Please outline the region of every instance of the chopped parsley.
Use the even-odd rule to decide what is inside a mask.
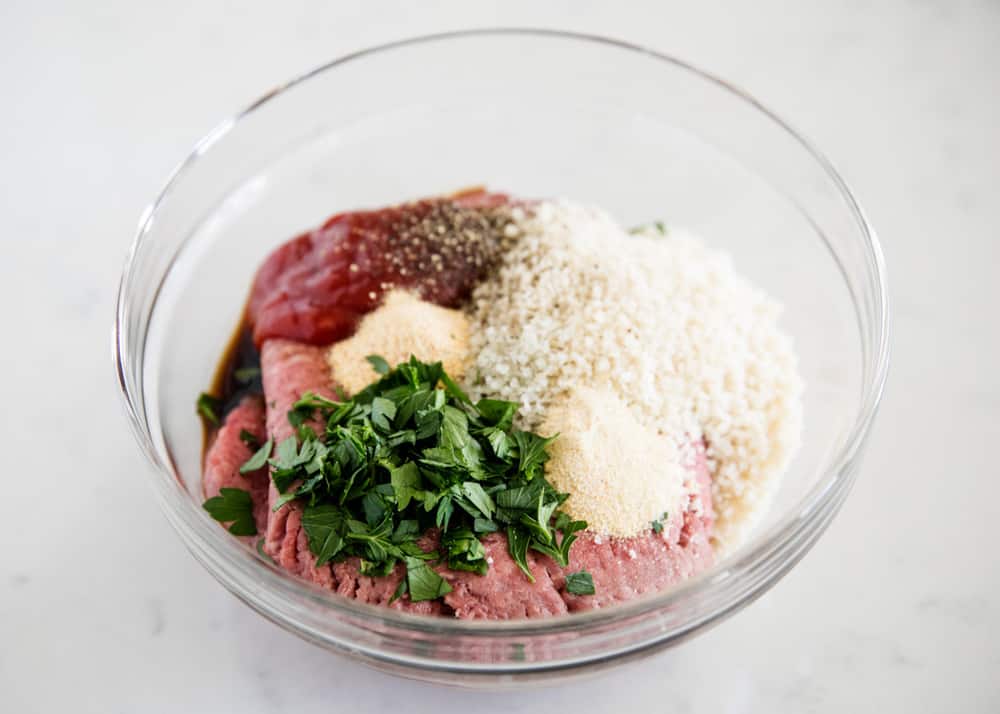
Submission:
[[[242,474],[246,474],[257,470],[261,468],[266,464],[273,446],[273,441],[270,439],[254,453],[249,460],[242,465],[238,471]],[[241,440],[252,448],[256,442],[256,438],[250,433],[243,430],[240,435]],[[245,436],[249,436],[250,440],[246,439]]]
[[[668,513],[664,512],[659,519],[653,520],[651,524],[652,530],[657,534],[661,534],[664,528],[664,524],[668,518]]]
[[[233,375],[236,381],[244,385],[253,383],[256,380],[261,376],[261,371],[259,367],[251,366],[253,367],[244,367],[234,370]]]
[[[250,494],[242,489],[230,488],[220,488],[220,495],[206,500],[203,505],[204,509],[210,514],[212,518],[223,523],[231,522],[228,531],[236,536],[256,535],[257,531],[253,515],[253,504]]]
[[[375,371],[380,375],[386,375],[391,369],[387,361],[382,357],[378,355],[370,355],[365,358],[372,366]]]
[[[665,236],[669,233],[664,221],[658,220],[648,224],[643,224],[630,229],[628,232],[632,235],[647,235],[653,233],[659,236]]]
[[[445,580],[424,561],[419,559],[407,558],[406,563],[407,568],[406,583],[410,598],[413,602],[436,599],[452,591],[452,589]]]
[[[574,573],[570,573],[566,575],[566,591],[575,595],[591,595],[595,594],[595,590],[593,580],[591,574],[586,571],[579,571]]]
[[[196,404],[197,412],[206,420],[214,425],[219,425],[220,421],[219,413],[222,406],[222,401],[216,397],[204,392],[199,395]]]
[[[275,561],[264,551],[265,538],[262,537],[257,540],[256,545],[256,550],[258,554],[261,558],[274,565],[276,565]]]
[[[513,427],[519,404],[486,398],[474,404],[438,363],[424,363],[413,357],[393,368],[378,355],[367,358],[380,378],[351,399],[334,400],[305,392],[287,415],[297,434],[276,444],[269,440],[240,469],[244,474],[270,464],[272,481],[280,495],[274,510],[295,499],[303,505],[302,523],[317,564],[360,558],[362,574],[388,575],[401,563],[407,572],[392,598],[408,593],[411,601],[431,600],[450,592],[450,586],[431,566],[433,562],[445,562],[450,569],[485,574],[490,566],[480,538],[498,530],[507,533],[509,553],[528,579],[534,580],[526,562],[528,550],[536,550],[565,567],[577,532],[587,527],[558,510],[568,495],[555,490],[543,474],[551,440]],[[440,529],[438,551],[425,552],[418,541],[429,528]],[[592,587],[589,574],[573,574],[574,588]],[[244,507],[253,525],[248,493]],[[308,425],[317,422],[323,425],[320,434]]]

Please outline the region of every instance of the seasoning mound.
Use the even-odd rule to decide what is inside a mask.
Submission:
[[[712,479],[712,494],[717,516],[713,542],[721,553],[739,543],[765,508],[798,443],[801,424],[801,384],[791,340],[778,329],[779,305],[735,272],[727,257],[688,237],[647,232],[631,236],[603,211],[565,201],[542,203],[512,212],[522,235],[504,256],[498,270],[474,291],[471,305],[474,394],[520,401],[523,427],[535,429],[572,384],[585,384],[617,394],[639,423],[673,440],[685,464],[694,458],[691,445],[705,440]],[[606,527],[620,532],[633,527],[630,513]]]
[[[379,355],[393,365],[404,362],[412,355],[443,362],[443,369],[457,379],[463,376],[469,348],[469,322],[465,314],[458,310],[441,307],[425,301],[406,291],[394,290],[386,295],[383,305],[363,318],[356,333],[349,338],[333,344],[329,352],[329,360],[335,381],[350,394],[357,394],[372,381],[372,367],[366,358],[371,355]]]
[[[560,434],[549,447],[550,459],[546,467],[547,477],[555,488],[570,494],[563,508],[572,518],[586,521],[590,530],[611,536],[630,537],[648,529],[666,514],[679,512],[687,473],[674,442],[640,425],[621,399],[605,388],[576,387],[551,407],[541,428],[543,434]]]

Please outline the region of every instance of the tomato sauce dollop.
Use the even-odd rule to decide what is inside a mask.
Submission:
[[[257,347],[270,338],[284,338],[322,346],[352,335],[362,317],[380,304],[385,293],[395,288],[411,289],[423,299],[451,308],[464,300],[496,259],[504,241],[504,229],[510,222],[507,196],[475,189],[447,197],[426,199],[387,208],[335,214],[322,225],[283,244],[270,255],[258,271],[250,294],[247,317]]]

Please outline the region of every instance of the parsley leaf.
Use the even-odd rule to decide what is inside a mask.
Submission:
[[[442,370],[440,376],[441,381],[445,386],[445,390],[448,395],[466,404],[471,404],[471,400],[463,390],[453,381],[451,377]]]
[[[274,467],[286,469],[294,467],[296,458],[298,453],[298,445],[295,436],[288,436],[278,444],[274,457],[273,462]]]
[[[376,524],[363,523],[353,519],[347,521],[347,528],[346,539],[363,545],[365,556],[372,561],[381,562],[388,560],[390,556],[399,552],[391,540],[392,532],[391,518],[387,516],[384,520]]]
[[[515,442],[518,456],[518,468],[522,475],[529,481],[542,472],[542,467],[549,457],[545,449],[557,436],[543,438],[534,433],[521,431],[514,431],[512,435]]]
[[[407,575],[406,579],[411,601],[416,602],[436,599],[452,591],[451,586],[423,560],[407,557],[405,561],[407,569]]]
[[[397,503],[397,507],[401,510],[405,510],[414,496],[420,492],[421,479],[419,470],[415,463],[409,462],[390,471],[390,482],[393,488]]]
[[[253,515],[253,503],[249,492],[241,489],[231,488],[220,488],[220,495],[207,499],[202,506],[210,515],[214,519],[221,522],[232,522],[228,529],[230,533],[238,536],[255,535],[257,531]]]
[[[491,427],[483,431],[496,457],[502,460],[506,460],[511,450],[511,441],[507,433],[498,427]]]
[[[408,590],[408,581],[407,577],[403,577],[400,581],[398,585],[390,599],[388,603],[390,605],[405,594]]]
[[[595,595],[595,588],[591,574],[584,570],[573,573],[566,574],[566,591],[575,595]]]
[[[374,425],[387,432],[391,430],[392,426],[392,421],[396,415],[397,411],[396,404],[389,399],[381,397],[375,397],[372,402],[370,419]]]
[[[204,392],[199,395],[196,404],[197,412],[207,421],[216,426],[220,424],[220,417],[219,413],[222,407],[222,402],[219,398]]]
[[[259,440],[257,438],[253,433],[245,429],[241,429],[239,435],[240,440],[252,450],[257,450],[260,446]]]
[[[449,495],[445,495],[438,500],[437,510],[435,520],[437,527],[443,531],[447,531],[454,511],[453,498]]]
[[[652,530],[657,534],[661,534],[664,528],[664,524],[668,518],[668,513],[664,512],[659,519],[653,520],[651,524]]]
[[[475,518],[473,524],[473,528],[476,533],[490,533],[499,530],[496,522],[490,519]]]
[[[467,528],[460,528],[448,532],[442,537],[441,545],[445,552],[449,568],[456,570],[462,570],[476,573],[480,575],[485,575],[488,569],[485,550],[482,544],[473,532]]]
[[[266,464],[271,452],[273,445],[273,441],[269,438],[268,441],[262,446],[240,467],[239,472],[245,474],[255,471],[261,468]]]
[[[526,532],[519,528],[511,527],[507,530],[508,540],[508,551],[514,561],[531,582],[536,582],[527,564],[527,551],[530,538]]]
[[[326,409],[339,407],[343,403],[334,401],[309,391],[301,395],[300,399],[291,405],[293,410],[306,410],[311,411],[317,409]]]
[[[517,509],[521,510],[530,509],[536,505],[543,490],[541,482],[537,482],[514,488],[510,488],[500,491],[496,495],[496,502],[499,507],[509,510]]]
[[[494,502],[478,482],[471,481],[467,481],[462,484],[461,489],[462,493],[469,502],[487,519],[491,518],[496,509]],[[472,517],[477,517],[477,514],[471,512]]]
[[[245,367],[234,370],[233,377],[242,384],[248,384],[259,378],[261,375],[261,371],[259,367]]]
[[[662,220],[658,220],[649,224],[645,224],[631,228],[628,232],[631,235],[644,235],[655,234],[659,236],[665,236],[668,234],[668,230],[665,224]]]
[[[371,364],[375,372],[381,375],[385,375],[389,373],[390,369],[390,366],[384,358],[378,355],[368,355],[365,359]]]
[[[276,565],[275,561],[264,551],[265,538],[262,537],[257,540],[256,545],[256,551],[260,557],[273,565]]]
[[[347,521],[345,514],[341,508],[328,504],[316,506],[310,506],[305,508],[302,515],[302,524],[308,537],[310,550],[316,557],[316,566],[321,565],[327,562],[339,553],[343,547]]]
[[[515,402],[490,399],[482,399],[477,402],[476,407],[482,420],[489,425],[502,431],[510,429],[519,404]]]

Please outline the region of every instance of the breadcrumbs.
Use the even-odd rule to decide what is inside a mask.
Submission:
[[[671,233],[630,235],[603,211],[560,200],[512,211],[521,234],[492,276],[476,289],[470,305],[473,394],[520,401],[523,427],[538,429],[550,408],[579,384],[616,394],[641,425],[672,440],[683,462],[693,458],[690,443],[705,439],[716,513],[715,546],[720,553],[737,545],[765,509],[798,443],[801,426],[801,381],[791,340],[777,328],[781,306],[735,272],[727,255],[707,249],[699,240]],[[637,525],[620,521],[609,532]],[[626,519],[624,504],[612,499]]]

